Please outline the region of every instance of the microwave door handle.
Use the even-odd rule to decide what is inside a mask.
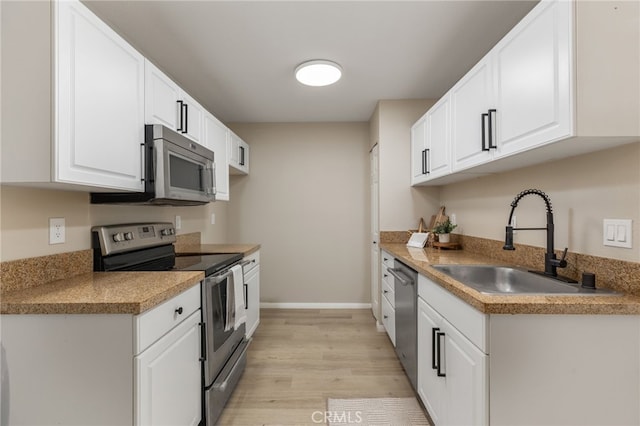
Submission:
[[[216,163],[212,162],[206,165],[202,170],[203,178],[204,183],[205,181],[205,195],[213,201],[215,201],[216,189],[215,164]],[[205,175],[209,174],[209,176]],[[209,183],[210,181],[210,187]]]

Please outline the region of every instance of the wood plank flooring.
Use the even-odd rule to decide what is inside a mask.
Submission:
[[[317,424],[312,416],[315,411],[325,413],[327,398],[411,397],[415,394],[395,354],[394,349],[386,333],[378,332],[370,310],[366,309],[344,310],[292,310],[262,309],[261,321],[249,349],[246,370],[217,424],[224,425],[310,425]]]

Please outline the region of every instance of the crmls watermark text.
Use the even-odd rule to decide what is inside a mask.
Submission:
[[[362,411],[314,411],[311,416],[313,423],[326,423],[328,422],[348,424],[361,424],[363,419],[362,418]]]

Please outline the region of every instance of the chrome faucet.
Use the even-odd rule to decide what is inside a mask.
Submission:
[[[551,277],[566,282],[576,282],[576,281],[566,277],[561,276],[557,274],[557,268],[564,268],[567,266],[566,257],[568,248],[565,248],[561,259],[557,259],[554,250],[554,228],[552,207],[550,198],[542,191],[537,189],[530,189],[520,192],[511,203],[511,210],[506,228],[505,244],[502,250],[515,250],[513,243],[513,230],[546,230],[547,242],[547,246],[545,256],[545,266],[544,271],[529,271]],[[512,223],[513,215],[519,201],[524,197],[531,194],[537,195],[544,199],[546,206],[546,216],[547,222],[545,228],[513,228]]]

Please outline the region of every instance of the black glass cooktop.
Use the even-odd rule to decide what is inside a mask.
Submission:
[[[242,259],[242,254],[234,253],[229,254],[215,254],[193,255],[176,255],[175,260],[175,270],[196,271],[204,271],[206,276],[214,274],[234,264]]]

